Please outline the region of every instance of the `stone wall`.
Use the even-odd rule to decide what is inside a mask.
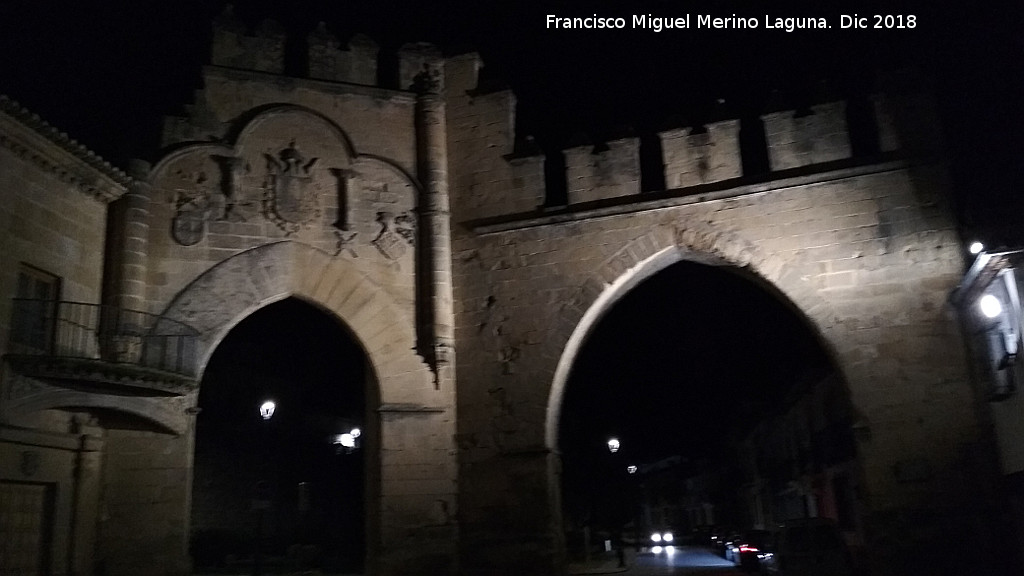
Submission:
[[[634,193],[620,196],[615,203],[548,216],[522,214],[502,221],[471,221],[472,232],[455,240],[453,250],[458,349],[460,480],[463,548],[474,551],[463,558],[485,574],[513,574],[526,549],[532,573],[558,573],[561,526],[545,481],[552,479],[548,453],[557,449],[556,431],[562,390],[576,351],[601,314],[640,280],[681,259],[732,267],[769,286],[804,315],[824,342],[848,388],[857,414],[868,521],[881,549],[893,520],[912,510],[939,510],[957,517],[970,513],[972,495],[961,489],[984,476],[971,470],[972,454],[981,441],[958,332],[946,309],[947,294],[956,285],[963,266],[959,241],[948,205],[948,183],[943,167],[900,159],[885,163],[851,161],[842,103],[815,107],[813,117],[783,112],[765,118],[773,171],[802,167],[800,175],[777,175],[758,185],[739,180],[713,193],[646,200]],[[670,133],[665,176],[670,186],[700,184],[682,149],[672,141]],[[720,162],[707,164],[724,178],[738,176],[738,157],[723,148]],[[452,202],[479,201],[479,190],[456,174]],[[727,142],[735,126],[728,124],[717,131]]]
[[[3,254],[0,258],[0,340],[0,350],[5,350],[10,327],[12,298],[15,293],[19,264],[26,264],[61,278],[61,299],[98,303],[102,272],[106,202],[124,192],[124,184],[95,173],[95,169],[51,139],[61,135],[10,101],[0,96],[0,236]]]
[[[809,110],[775,112],[762,117],[768,143],[769,162],[772,170],[777,171],[845,159],[851,157],[851,150],[845,114],[845,102],[834,102],[812,106]]]
[[[592,146],[575,147],[565,150],[566,174],[569,205],[605,199],[639,194],[640,186],[639,138],[623,138]]]
[[[742,176],[742,166],[739,142],[739,120],[727,120],[720,122],[711,123],[699,130],[692,128],[675,129],[659,133],[662,148],[666,185],[669,189],[686,187],[736,178]]]
[[[447,243],[422,235],[440,233],[426,223],[433,207],[447,207],[447,198],[424,209],[426,154],[436,165],[447,165],[446,150],[423,142],[421,98],[415,93],[351,84],[370,80],[363,62],[334,60],[337,74],[328,81],[274,77],[258,62],[214,61],[225,65],[206,68],[204,89],[198,92],[187,117],[168,121],[165,142],[176,146],[146,174],[146,309],[193,326],[202,334],[196,359],[197,375],[230,328],[257,309],[287,297],[304,299],[347,326],[366,353],[373,389],[368,391],[363,449],[367,452],[366,507],[368,570],[377,573],[453,573],[456,553],[456,470],[454,458],[454,385],[448,367],[453,356],[436,357],[429,329],[416,326],[423,307],[447,282],[442,278],[428,281],[420,271],[432,245],[447,251]],[[442,70],[435,50],[425,45],[409,45],[399,54],[402,85],[422,82],[424,70]],[[187,496],[176,492],[168,494],[185,516],[173,515],[155,533],[139,532],[141,550],[161,538],[174,541],[187,531]],[[147,467],[121,466],[108,481],[159,485],[168,468],[153,462]],[[319,67],[340,56],[327,40]],[[144,509],[146,518],[156,518],[162,502]],[[129,562],[111,573],[128,573]],[[444,183],[431,193],[446,194]],[[191,443],[191,429],[180,440]],[[330,76],[323,68],[310,73]]]
[[[106,574],[152,574],[158,576],[176,576],[189,573],[188,538],[193,443],[191,434],[174,435],[132,430],[112,429],[107,432],[99,529],[100,543],[96,550],[96,562]]]
[[[515,156],[515,96],[511,91],[481,92],[476,89],[482,64],[477,54],[465,54],[448,59],[446,63],[446,103],[448,120],[449,170],[450,184],[453,195],[452,216],[455,222],[533,211],[544,203],[544,160],[542,156],[533,155]],[[457,235],[463,232],[457,225],[452,232]]]
[[[98,304],[102,280],[104,237],[107,203],[123,194],[130,179],[97,156],[4,96],[0,96],[0,356],[6,356],[0,367],[0,542],[0,553],[10,570],[58,575],[92,573],[104,431],[75,404],[69,403],[64,382],[46,382],[17,372],[6,355],[17,351],[10,346],[12,308],[22,264],[57,277],[60,291],[54,298]]]

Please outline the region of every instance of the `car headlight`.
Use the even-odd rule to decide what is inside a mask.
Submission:
[[[654,542],[661,542],[662,540],[662,535],[659,533],[652,533],[651,536],[651,540]]]
[[[669,543],[673,541],[674,537],[672,533],[670,532],[665,532],[662,536],[662,540],[665,542]]]

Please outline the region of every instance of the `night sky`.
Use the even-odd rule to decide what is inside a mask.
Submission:
[[[510,85],[519,95],[519,135],[532,134],[549,153],[575,141],[656,130],[672,123],[697,123],[724,117],[742,117],[825,97],[852,97],[872,90],[877,69],[916,67],[937,91],[949,155],[954,164],[962,222],[971,230],[997,223],[1011,202],[1017,208],[1024,179],[1015,149],[1024,129],[1018,103],[1024,95],[1022,12],[1020,2],[985,6],[972,2],[849,0],[838,1],[782,0],[768,4],[752,0],[589,0],[490,2],[462,0],[239,0],[235,13],[251,25],[271,16],[301,38],[322,19],[343,41],[356,32],[365,32],[381,44],[383,55],[407,41],[429,40],[453,54],[473,47],[484,56],[490,86]],[[224,3],[210,0],[118,1],[83,0],[71,6],[54,0],[8,0],[0,5],[0,89],[117,164],[130,157],[154,158],[162,115],[180,113],[200,84],[200,65],[208,61],[210,25]],[[564,16],[708,13],[724,16],[836,16],[840,14],[915,14],[915,29],[798,31],[790,33],[763,30],[615,31],[546,30],[545,14]]]

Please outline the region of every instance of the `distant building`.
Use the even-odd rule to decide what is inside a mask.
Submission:
[[[846,390],[836,376],[832,375],[821,380],[807,382],[797,388],[790,397],[781,400],[775,411],[756,424],[743,441],[740,449],[744,465],[742,495],[746,505],[746,518],[750,528],[771,530],[787,520],[811,517],[833,518],[846,533],[851,544],[863,545],[864,539],[857,494],[863,473],[858,460],[855,432],[856,428],[855,414]]]

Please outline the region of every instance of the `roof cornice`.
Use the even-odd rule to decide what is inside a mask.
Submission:
[[[58,130],[7,96],[0,94],[0,126],[6,125],[6,129],[0,130],[0,147],[6,148],[52,174],[62,181],[75,186],[84,193],[104,202],[109,202],[118,199],[134,181],[131,177],[64,133]]]

